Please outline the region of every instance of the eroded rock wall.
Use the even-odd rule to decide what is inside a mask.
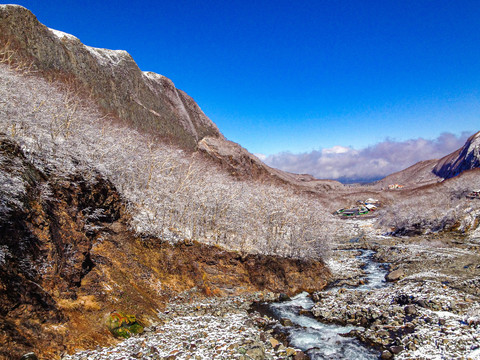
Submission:
[[[219,247],[184,240],[172,245],[155,238],[141,238],[129,230],[129,217],[118,193],[110,182],[87,170],[73,174],[59,174],[53,169],[39,166],[32,155],[26,156],[15,142],[2,135],[0,139],[0,323],[0,358],[15,359],[30,351],[34,351],[40,359],[56,359],[63,353],[117,342],[105,327],[105,319],[111,311],[120,310],[137,315],[146,325],[156,323],[158,313],[172,297],[187,293],[193,296],[231,296],[258,291],[271,291],[292,294],[305,290],[310,291],[323,289],[330,274],[322,261],[299,260],[226,251]]]

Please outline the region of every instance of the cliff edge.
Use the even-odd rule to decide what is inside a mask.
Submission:
[[[53,78],[71,82],[80,87],[82,91],[91,95],[106,113],[113,114],[137,129],[145,131],[190,149],[194,149],[198,141],[205,136],[222,137],[217,127],[202,111],[192,98],[174,86],[172,81],[164,76],[151,72],[142,72],[133,59],[126,51],[95,48],[84,45],[75,36],[51,29],[41,24],[29,10],[17,5],[0,5],[0,49],[7,53],[9,61],[27,64],[33,69]]]

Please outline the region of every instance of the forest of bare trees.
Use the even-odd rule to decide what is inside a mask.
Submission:
[[[322,257],[327,251],[334,236],[349,236],[344,222],[331,215],[332,207],[341,206],[341,201],[331,194],[324,199],[296,193],[291,188],[257,182],[236,180],[195,152],[187,152],[158,140],[153,136],[139,132],[115,118],[103,115],[89,99],[79,97],[73,87],[57,82],[50,82],[27,71],[12,68],[7,60],[0,64],[0,131],[20,145],[28,159],[45,172],[65,176],[81,172],[83,176],[93,176],[97,173],[112,181],[122,196],[131,215],[131,228],[139,234],[153,236],[166,241],[196,240],[244,252],[256,252],[296,257]],[[463,231],[478,227],[480,205],[466,200],[465,193],[473,187],[480,188],[479,176],[466,174],[420,192],[402,196],[383,194],[388,203],[378,214],[377,224],[382,231],[403,234],[434,232],[453,229]],[[15,182],[15,176],[0,172],[0,193],[14,202],[24,190],[20,181]]]
[[[139,234],[155,236],[166,241],[193,239],[244,252],[257,252],[295,257],[322,257],[328,249],[329,239],[338,233],[340,223],[317,200],[306,195],[296,194],[293,190],[278,186],[236,180],[222,172],[195,152],[189,153],[157,141],[154,137],[143,134],[123,125],[116,119],[104,116],[88,100],[80,99],[72,89],[64,85],[49,83],[40,77],[16,72],[4,64],[0,64],[0,131],[19,144],[29,160],[45,172],[65,176],[81,171],[84,175],[99,173],[112,181],[124,199],[131,216],[131,228]],[[4,181],[1,186],[7,186],[8,182]]]
[[[388,232],[391,231],[398,235],[406,235],[432,233],[454,230],[461,233],[473,230],[479,226],[480,214],[480,201],[468,199],[467,195],[474,189],[480,189],[480,177],[478,171],[464,173],[457,177],[445,181],[439,184],[420,189],[390,197],[391,204],[378,212],[378,226]]]

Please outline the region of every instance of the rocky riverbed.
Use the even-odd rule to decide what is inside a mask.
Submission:
[[[267,292],[244,296],[198,299],[179,297],[161,314],[159,323],[146,329],[144,334],[119,343],[115,346],[64,356],[64,360],[113,359],[301,359],[308,358],[299,345],[304,339],[297,343],[276,328],[292,328],[297,334],[302,331],[302,321],[318,321],[322,324],[316,327],[319,332],[334,324],[345,326],[345,331],[334,341],[347,349],[353,349],[341,339],[345,336],[356,339],[371,349],[371,354],[361,349],[363,358],[402,359],[480,359],[480,301],[479,297],[480,263],[480,239],[455,239],[444,237],[397,238],[374,236],[336,244],[327,262],[334,276],[330,288],[293,301],[302,303],[308,301],[308,306],[298,312],[304,317],[298,325],[284,318],[276,320],[267,314],[249,311],[252,303],[279,302],[279,295]],[[357,358],[351,352],[343,358]],[[314,351],[307,354],[321,359]],[[380,261],[384,266],[370,266]],[[318,347],[327,346],[319,342]]]
[[[252,314],[248,310],[254,301],[273,301],[278,300],[278,295],[268,293],[256,293],[249,296],[241,296],[226,298],[215,297],[211,298],[192,300],[189,296],[176,298],[165,311],[159,314],[161,320],[157,325],[146,328],[144,334],[132,337],[114,346],[79,352],[61,358],[65,360],[88,360],[147,359],[151,360],[168,359],[237,359],[241,360],[254,359],[306,359],[305,355],[293,348],[285,346],[273,338],[270,331],[262,330],[270,322],[275,321]]]
[[[337,244],[337,249],[333,251],[328,263],[333,274],[337,287],[312,295],[316,302],[311,311],[316,318],[324,322],[357,325],[358,327],[349,334],[380,350],[382,359],[480,359],[480,305],[479,298],[480,262],[479,239],[454,239],[446,237],[430,236],[432,237],[405,238],[378,237]],[[361,288],[366,276],[363,261],[355,250],[360,248],[376,250],[375,260],[389,263],[389,283],[385,286],[367,290]]]

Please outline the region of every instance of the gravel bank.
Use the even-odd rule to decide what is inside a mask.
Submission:
[[[285,347],[274,340],[269,333],[261,330],[258,325],[264,325],[267,320],[247,313],[252,301],[267,300],[273,301],[277,298],[274,294],[268,293],[243,297],[225,298],[209,298],[187,303],[182,299],[172,302],[165,312],[160,314],[161,321],[156,325],[146,329],[144,334],[127,339],[112,347],[80,352],[62,357],[63,360],[96,360],[141,359],[157,360],[162,359],[261,359],[292,359],[298,354],[295,349]]]
[[[313,296],[317,301],[311,312],[320,321],[360,326],[351,335],[381,350],[383,359],[480,359],[480,303],[478,287],[480,256],[476,242],[443,238],[406,238],[400,239],[384,237],[340,244],[328,262],[338,285],[343,288],[335,288],[317,293]],[[352,285],[361,285],[364,281],[363,263],[355,256],[359,253],[352,250],[366,248],[377,250],[376,259],[389,263],[390,272],[395,271],[394,281],[387,283],[385,287],[363,291],[353,288]]]

